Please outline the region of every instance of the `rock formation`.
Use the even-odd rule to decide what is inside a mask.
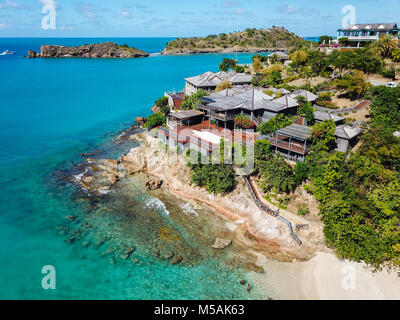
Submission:
[[[40,57],[40,54],[34,51],[30,50],[28,52],[28,58],[36,58]]]
[[[57,45],[42,45],[40,55],[33,51],[28,51],[29,58],[34,58],[38,57],[47,58],[51,57],[55,58],[62,57],[70,57],[93,58],[125,58],[146,57],[150,55],[148,53],[133,47],[129,47],[126,45],[118,45],[112,42],[105,42],[107,43],[91,44],[86,44],[81,46],[73,47],[69,47]]]
[[[146,182],[146,185],[149,190],[154,190],[160,188],[162,184],[162,181],[156,178],[154,179],[152,179]]]
[[[232,241],[230,239],[226,239],[216,238],[212,247],[215,249],[224,249],[230,245],[231,245]]]

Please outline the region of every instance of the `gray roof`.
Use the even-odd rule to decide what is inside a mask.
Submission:
[[[240,108],[246,110],[263,110],[276,113],[286,109],[299,106],[297,100],[293,99],[289,95],[285,95],[277,99],[274,99],[270,96],[264,93],[262,88],[246,88],[242,90],[237,90],[234,88],[221,91],[221,92],[214,93],[199,99],[205,104],[216,109],[226,111]]]
[[[336,123],[344,120],[344,118],[327,112],[318,111],[314,111],[314,116],[315,120],[320,121],[328,120],[332,120]]]
[[[268,110],[276,113],[283,110],[287,108],[288,107],[284,104],[272,101],[267,101],[269,102],[264,103],[263,108],[264,110]]]
[[[210,95],[202,98],[200,100],[208,106],[218,110],[220,110],[224,111],[236,109],[240,107],[240,106],[246,101],[235,96],[222,96]]]
[[[270,90],[276,93],[276,92],[284,94],[288,94],[292,92],[288,90],[283,88],[280,89],[272,88]]]
[[[200,99],[201,101],[209,106],[219,110],[231,110],[239,108],[249,110],[265,109],[266,104],[273,99],[271,96],[265,94],[257,88],[248,88],[245,90],[236,90],[240,93],[235,93],[235,88],[230,89],[221,91],[217,93],[213,93]]]
[[[185,120],[194,117],[202,115],[204,113],[196,110],[185,110],[183,111],[173,112],[168,115],[179,120]]]
[[[235,71],[223,72],[225,71],[220,71],[216,73],[208,71],[203,74],[191,77],[185,78],[185,81],[190,83],[197,87],[215,87],[223,81],[229,81],[233,84],[241,84],[246,83],[250,84],[253,76],[242,73],[236,73]]]
[[[343,125],[339,125],[341,126],[337,126],[335,134],[336,137],[341,138],[348,140],[349,140],[357,136],[362,133],[362,129],[357,127],[354,128],[349,126]]]
[[[273,100],[273,102],[279,103],[284,105],[288,108],[299,106],[299,104],[296,99],[293,98],[289,95],[285,95],[281,97]]]
[[[285,60],[289,60],[289,56],[285,53],[281,51],[276,51],[278,52],[275,52],[272,54],[268,56],[271,57],[275,55],[280,59]]]
[[[297,98],[299,96],[303,96],[309,102],[314,102],[317,98],[317,96],[311,92],[306,90],[295,90],[297,91],[293,91],[290,95],[290,97],[295,98]]]
[[[289,126],[288,127],[277,130],[276,133],[279,134],[288,136],[304,140],[309,140],[311,137],[311,130],[313,130],[309,127],[296,124],[293,124]]]
[[[339,31],[358,31],[362,30],[371,31],[381,31],[398,30],[397,25],[396,23],[374,23],[370,24],[350,24],[346,27],[338,30]]]

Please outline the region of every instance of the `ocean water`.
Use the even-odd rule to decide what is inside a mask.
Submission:
[[[101,156],[118,156],[134,145],[130,143],[116,145],[114,140],[121,130],[130,126],[136,116],[147,116],[154,101],[166,91],[181,90],[184,85],[184,77],[192,76],[208,70],[215,71],[223,57],[236,57],[236,54],[213,54],[178,56],[163,56],[155,54],[148,58],[132,59],[24,59],[27,50],[39,50],[42,44],[78,45],[112,40],[121,44],[126,43],[152,53],[160,52],[169,38],[91,39],[19,39],[0,38],[0,51],[6,50],[16,51],[16,55],[0,56],[0,299],[257,299],[263,297],[256,289],[249,293],[238,282],[246,277],[248,271],[227,265],[224,259],[228,253],[215,256],[209,250],[210,242],[217,231],[209,223],[224,224],[207,212],[191,215],[187,213],[187,203],[161,195],[149,195],[138,182],[130,181],[132,190],[127,186],[99,201],[92,201],[80,193],[74,185],[65,180],[82,160],[80,153],[103,149]],[[151,253],[152,247],[159,245],[160,230],[172,232],[177,243],[170,242],[159,250],[181,250],[194,253],[185,257],[192,262],[172,266],[168,260],[155,258]],[[56,267],[56,290],[44,290],[41,285],[43,275],[41,271],[46,264]],[[132,256],[135,261],[119,259],[117,251],[134,245],[136,249]],[[80,240],[69,244],[68,238],[74,231],[82,233]],[[240,63],[250,63],[252,54],[237,54]],[[64,217],[72,214],[79,218],[72,224]],[[95,245],[106,235],[108,240],[104,245]],[[90,229],[84,230],[83,224],[90,225]],[[195,233],[203,227],[202,233]]]

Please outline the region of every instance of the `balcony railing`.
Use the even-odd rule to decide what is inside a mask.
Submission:
[[[188,143],[192,143],[210,152],[214,149],[219,147],[219,144],[214,144],[206,140],[196,137],[184,136],[177,134],[175,130],[173,129],[165,128],[161,127],[160,129],[163,133],[163,134],[177,142],[184,144]]]
[[[376,36],[360,35],[358,36],[348,36],[347,38],[350,40],[378,40],[379,38],[379,36],[375,35]]]
[[[223,121],[233,121],[235,118],[235,116],[231,115],[226,115],[222,113],[209,112],[206,114],[210,117]]]
[[[309,147],[307,146],[301,145],[297,143],[289,142],[282,140],[279,139],[275,137],[267,137],[267,141],[268,139],[272,145],[283,148],[284,149],[296,152],[301,154],[305,154],[308,153],[309,149]]]

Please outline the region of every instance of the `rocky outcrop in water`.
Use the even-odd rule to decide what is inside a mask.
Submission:
[[[144,117],[136,117],[135,119],[135,123],[139,125],[143,125],[146,121],[147,119]]]
[[[28,56],[26,57],[31,58],[36,58],[40,57],[40,54],[34,51],[30,50],[28,52]]]
[[[146,187],[150,190],[155,190],[161,187],[162,183],[162,180],[155,178],[154,179],[150,179],[150,180],[146,182]]]
[[[39,57],[46,58],[74,57],[89,58],[127,58],[146,57],[150,55],[146,52],[126,45],[118,45],[113,42],[105,42],[107,43],[91,44],[86,44],[81,46],[71,47],[56,45],[42,45],[40,55],[33,51],[28,51],[28,58],[35,58]]]
[[[233,240],[227,239],[216,238],[212,247],[215,249],[224,249],[230,245],[231,245],[232,241]]]

